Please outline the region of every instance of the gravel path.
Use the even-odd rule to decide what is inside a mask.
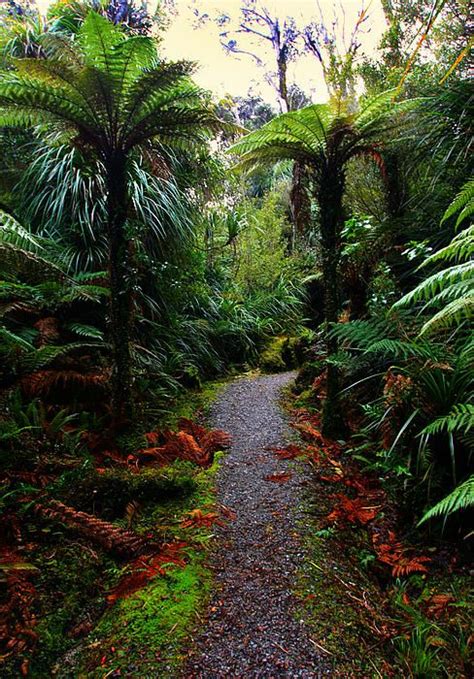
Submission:
[[[216,572],[217,590],[208,610],[207,619],[193,645],[184,675],[188,679],[237,679],[290,677],[303,678],[328,676],[323,661],[309,638],[305,625],[295,617],[295,600],[291,593],[295,570],[302,557],[297,528],[298,506],[305,482],[304,471],[295,469],[289,462],[278,460],[267,448],[271,446],[283,446],[288,441],[289,429],[278,403],[281,389],[294,378],[294,372],[253,378],[243,378],[229,385],[215,404],[212,417],[213,425],[228,431],[234,440],[231,450],[224,460],[218,476],[218,501],[236,512],[236,518],[217,530],[219,541],[213,565]],[[265,480],[266,476],[285,471],[292,471],[291,479],[283,484]]]

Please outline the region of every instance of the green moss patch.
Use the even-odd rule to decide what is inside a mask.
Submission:
[[[113,606],[103,617],[91,636],[85,649],[80,676],[101,677],[118,669],[129,676],[154,676],[167,677],[176,676],[176,670],[182,660],[181,647],[195,623],[197,614],[204,606],[211,587],[211,576],[204,564],[202,554],[188,549],[189,562],[185,568],[171,567],[167,569],[166,575],[155,578],[149,585]]]

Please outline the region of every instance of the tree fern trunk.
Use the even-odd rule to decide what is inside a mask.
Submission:
[[[300,162],[296,161],[293,166],[292,186],[290,192],[290,205],[291,217],[293,225],[294,241],[301,239],[308,230],[311,218],[311,207],[308,195],[306,189],[307,177],[304,164]],[[294,247],[295,243],[292,243],[292,250]]]
[[[126,154],[116,151],[107,158],[107,175],[108,197],[107,201],[108,221],[110,299],[110,308],[109,331],[112,348],[112,411],[115,425],[121,424],[131,417],[132,402],[131,397],[131,358],[130,347],[131,325],[131,303],[130,270],[128,239],[126,232],[127,206]]]
[[[340,310],[340,288],[338,278],[338,268],[340,256],[340,235],[343,221],[342,208],[342,201],[344,186],[344,177],[342,173],[332,172],[326,172],[320,180],[317,198],[320,210],[320,223],[325,316],[326,326],[326,347],[328,356],[337,352],[338,348],[338,340],[330,334],[331,327],[337,323]],[[339,437],[344,429],[344,421],[339,402],[340,381],[338,367],[328,364],[327,371],[327,387],[322,416],[322,431],[324,435],[333,438]]]

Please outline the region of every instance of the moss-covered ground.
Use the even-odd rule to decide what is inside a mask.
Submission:
[[[153,529],[167,542],[185,542],[181,555],[187,565],[183,567],[172,564],[164,565],[165,574],[154,578],[143,588],[118,601],[105,611],[98,624],[82,644],[78,657],[72,657],[75,676],[94,677],[115,676],[152,677],[176,677],[178,669],[183,659],[182,653],[183,643],[192,631],[206,605],[212,584],[212,575],[206,564],[207,551],[213,538],[212,528],[182,528],[181,521],[195,508],[207,513],[215,510],[214,478],[219,465],[220,454],[216,454],[215,463],[208,469],[197,472],[194,477],[195,491],[186,497],[149,508],[140,522],[141,530]],[[59,669],[58,676],[68,676],[66,671],[63,675]]]

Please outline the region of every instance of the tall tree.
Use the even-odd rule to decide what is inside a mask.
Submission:
[[[281,18],[270,11],[264,2],[260,2],[256,0],[242,0],[239,19],[236,27],[228,26],[232,19],[228,16],[221,16],[220,22],[224,30],[220,34],[221,43],[227,52],[235,54],[245,54],[253,58],[259,66],[267,65],[261,51],[262,42],[271,48],[274,58],[275,72],[271,68],[266,74],[267,81],[274,87],[278,97],[281,112],[288,112],[291,107],[291,102],[288,79],[288,65],[297,55],[298,32],[294,19],[290,17]]]
[[[109,332],[113,356],[112,386],[114,419],[120,421],[130,416],[132,379],[131,352],[132,322],[131,235],[127,227],[129,202],[128,185],[128,168],[133,152],[139,148],[151,150],[151,143],[178,148],[204,145],[209,135],[219,124],[203,93],[189,78],[194,66],[186,62],[166,63],[158,58],[155,42],[151,38],[139,36],[129,37],[102,17],[92,11],[85,20],[74,41],[56,40],[51,35],[45,46],[49,54],[47,59],[21,59],[16,62],[17,70],[2,74],[0,81],[0,125],[13,127],[41,125],[46,132],[55,131],[88,154],[99,172],[104,171],[107,195],[107,236],[109,263],[110,301]]]
[[[345,186],[346,165],[352,158],[365,155],[378,160],[384,133],[389,123],[388,119],[398,110],[405,108],[409,103],[393,104],[394,92],[387,92],[369,101],[356,113],[351,112],[340,103],[336,107],[329,104],[311,106],[284,114],[243,138],[232,147],[231,151],[241,156],[241,166],[246,167],[261,163],[289,159],[299,162],[307,168],[313,182],[313,198],[319,207],[319,220],[325,305],[327,355],[337,353],[338,341],[330,329],[337,323],[340,311],[340,293],[338,275],[341,251],[341,233],[344,221],[342,204]],[[333,362],[329,362],[327,370],[327,394],[323,410],[323,430],[327,436],[339,436],[343,427],[343,418],[339,404],[339,372]]]
[[[335,17],[331,24],[327,22],[319,2],[316,3],[319,9],[319,21],[313,21],[302,28],[301,35],[306,53],[315,58],[322,71],[328,92],[331,98],[336,103],[343,101],[347,107],[349,101],[355,104],[356,94],[356,76],[355,61],[361,46],[360,35],[369,16],[367,9],[362,6],[348,39],[346,36],[346,19],[343,7],[341,4],[341,17]],[[339,26],[339,18],[342,22],[342,26]]]
[[[288,65],[297,58],[299,52],[300,32],[293,17],[280,15],[269,8],[265,0],[242,0],[238,20],[227,14],[220,14],[216,20],[221,29],[220,40],[226,52],[237,55],[242,54],[252,58],[258,66],[266,69],[265,74],[266,80],[274,89],[278,98],[280,112],[287,112],[308,104],[307,96],[294,83],[290,83],[288,77]],[[295,162],[290,196],[290,206],[291,220],[293,224],[292,248],[295,242],[297,234],[302,234],[308,228],[309,212],[306,188],[307,182],[303,168]],[[271,61],[267,58],[266,50],[269,47],[273,57]]]

